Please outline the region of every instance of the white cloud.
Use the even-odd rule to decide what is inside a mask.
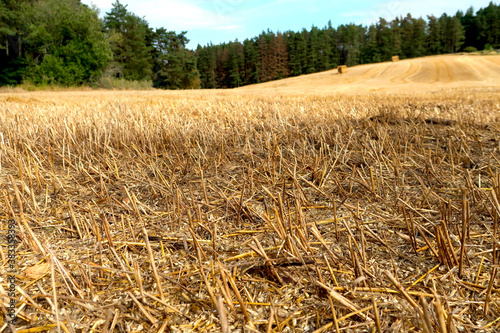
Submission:
[[[239,25],[229,25],[225,26],[219,26],[212,28],[215,30],[236,30],[244,28],[243,26]]]
[[[170,30],[187,30],[212,27],[218,25],[227,20],[225,17],[221,17],[213,12],[204,9],[194,3],[188,2],[148,0],[130,4],[129,9],[136,14],[140,16],[145,16],[148,21],[154,26],[163,26]]]
[[[182,31],[180,30],[210,29],[224,27],[235,27],[240,20],[233,15],[228,15],[227,11],[221,9],[222,4],[235,2],[230,0],[226,1],[219,1],[220,4],[209,9],[205,9],[199,1],[193,0],[176,1],[170,0],[131,0],[127,1],[123,0],[120,2],[127,5],[127,9],[137,15],[144,18],[149,22],[150,26],[157,27],[164,27],[169,30]],[[110,10],[112,3],[116,0],[84,0],[81,2],[89,4],[93,3],[98,7],[102,9],[101,15]]]
[[[466,11],[471,5],[470,0],[442,0],[438,1],[434,0],[421,0],[417,1],[411,0],[403,0],[399,1],[390,1],[383,3],[375,4],[363,10],[357,11],[351,11],[342,13],[340,16],[351,19],[356,23],[369,24],[378,21],[379,17],[391,20],[399,16],[405,16],[409,13],[411,13],[412,17],[421,17],[426,18],[427,15],[431,15],[439,16],[445,12],[450,15],[454,15],[458,9],[459,10]],[[489,0],[476,0],[474,7],[477,11],[480,7],[487,7]]]

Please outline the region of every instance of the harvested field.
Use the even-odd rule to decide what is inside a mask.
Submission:
[[[349,68],[348,72],[342,75],[337,75],[337,69],[323,72],[237,88],[236,90],[243,92],[255,92],[264,93],[269,92],[287,94],[298,94],[311,93],[325,95],[333,93],[359,93],[365,94],[370,92],[381,91],[395,93],[419,91],[434,92],[451,89],[463,89],[499,87],[500,67],[500,55],[481,56],[477,55],[439,55],[420,58],[401,60],[397,62],[388,62],[355,66]]]
[[[17,227],[16,309],[18,333],[32,329],[72,332],[428,332],[495,332],[500,328],[500,289],[497,276],[500,185],[500,115],[499,88],[483,78],[478,86],[458,88],[435,84],[416,90],[409,84],[397,94],[384,90],[367,94],[352,86],[347,94],[275,94],[271,88],[265,94],[249,88],[226,91],[160,92],[50,92],[0,94],[0,208],[2,232],[7,232],[7,219],[14,219]],[[7,309],[7,242],[2,238],[0,276],[2,307]],[[377,65],[381,73],[389,66],[411,66],[412,61]],[[366,70],[361,66],[351,68],[340,80]],[[407,79],[419,71],[409,71]],[[482,64],[490,60],[476,58]]]

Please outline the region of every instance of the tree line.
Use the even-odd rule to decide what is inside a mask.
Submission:
[[[264,31],[258,36],[240,41],[236,40],[228,43],[200,45],[194,50],[187,49],[186,30],[179,33],[162,28],[151,28],[146,20],[129,11],[126,6],[117,0],[110,11],[100,18],[97,9],[83,4],[78,0],[0,0],[0,85],[14,85],[24,82],[40,85],[76,86],[80,85],[111,86],[115,80],[148,81],[153,87],[170,89],[209,88],[229,88],[327,70],[344,64],[348,66],[386,61],[396,54],[402,59],[439,54],[500,48],[500,6],[493,3],[475,12],[472,7],[465,12],[459,11],[454,15],[443,14],[439,17],[415,18],[409,15],[388,21],[382,18],[376,23],[368,26],[349,24],[333,27],[330,21],[325,27],[282,32]]]
[[[198,88],[200,85],[194,52],[186,48],[188,41],[185,31],[178,33],[162,28],[152,29],[146,20],[127,10],[127,6],[116,0],[110,12],[99,18],[97,9],[83,4],[78,0],[0,0],[0,42],[0,77],[0,85],[14,85],[24,82],[40,85],[78,86],[83,85],[106,85],[116,79],[132,81],[150,81],[155,87],[172,89],[191,88]]]

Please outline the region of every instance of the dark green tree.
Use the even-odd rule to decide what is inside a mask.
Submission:
[[[433,15],[429,15],[431,16],[427,16],[429,23],[428,23],[426,43],[427,49],[427,54],[440,54],[442,49],[441,38],[441,30],[440,21]]]
[[[468,46],[479,47],[478,25],[477,18],[474,13],[473,7],[470,7],[465,14],[460,16],[460,21],[465,31],[465,39],[463,44],[462,49]]]
[[[242,85],[244,77],[244,65],[245,67],[244,58],[244,49],[243,45],[237,40],[234,42],[230,42],[228,45],[229,55],[228,70],[229,74],[228,79],[229,79],[228,84],[229,87],[238,87]]]
[[[105,15],[104,22],[110,36],[113,36],[112,41],[113,58],[114,62],[121,70],[121,74],[125,79],[132,80],[145,80],[152,79],[153,56],[153,48],[151,43],[153,32],[149,27],[148,23],[143,19],[130,12],[126,9],[127,5],[123,5],[117,0],[113,5],[111,11]]]
[[[313,73],[321,70],[320,61],[321,63],[320,54],[321,49],[320,46],[320,42],[319,29],[313,25],[308,34],[307,47],[307,65],[306,74]]]
[[[178,34],[172,31],[168,31],[164,28],[157,28],[152,37],[156,61],[155,68],[155,86],[170,89],[185,89],[198,88],[200,85],[200,80],[199,73],[196,66],[196,58],[193,51],[187,49],[186,45],[189,41],[186,37],[186,30]]]
[[[377,52],[380,57],[380,61],[386,61],[390,60],[395,53],[393,50],[394,46],[393,37],[393,31],[390,26],[388,22],[384,19],[380,18],[378,23],[376,24],[377,38],[378,48],[378,52]]]
[[[481,50],[484,46],[488,44],[494,48],[500,48],[500,5],[496,5],[490,2],[488,6],[479,10],[477,13],[478,37],[479,41],[478,45]]]
[[[303,74],[307,73],[308,65],[308,48],[309,32],[304,28],[297,36],[296,42],[297,50],[298,54],[297,54],[299,61],[301,70],[301,74]]]
[[[201,88],[210,89],[217,88],[215,73],[216,73],[216,59],[215,48],[212,44],[203,47],[198,45],[196,52],[197,65],[200,75],[200,82]]]
[[[330,20],[325,30],[326,35],[328,35],[328,39],[329,45],[326,46],[330,49],[330,58],[329,65],[330,63],[330,68],[336,68],[340,63],[340,55],[339,42],[338,31],[332,25]]]
[[[97,11],[81,4],[79,0],[48,0],[33,3],[32,9],[32,15],[26,18],[26,31],[25,38],[31,52],[28,55],[28,70],[26,74],[26,79],[36,84],[46,84],[79,85],[91,82],[100,75],[111,59],[111,54],[109,44],[102,30],[102,23],[98,17]]]
[[[256,38],[252,39],[245,39],[243,43],[244,61],[244,84],[250,84],[259,83],[260,71],[260,67],[261,67],[258,49]]]
[[[381,62],[381,56],[379,52],[378,45],[377,30],[375,25],[370,25],[367,32],[365,40],[365,46],[362,52],[363,53],[362,58],[364,63]]]
[[[465,38],[465,33],[462,25],[458,16],[448,16],[447,14],[443,14],[439,19],[440,30],[441,34],[441,42],[443,49],[443,53],[454,53],[459,51],[462,45]]]
[[[418,32],[418,27],[416,27],[416,20],[408,12],[407,16],[401,19],[402,46],[402,51],[401,58],[412,58],[418,56],[423,53],[421,49],[425,40],[419,39]]]
[[[27,1],[2,0],[0,3],[0,85],[10,85],[17,84],[21,82],[26,63],[23,53],[25,47],[22,42],[22,37],[24,37],[24,22],[22,18],[27,6]]]
[[[353,66],[361,63],[362,54],[361,51],[363,47],[366,33],[366,28],[361,25],[350,24],[346,25],[341,25],[338,29],[339,47],[341,55],[340,58],[340,63],[349,66]]]

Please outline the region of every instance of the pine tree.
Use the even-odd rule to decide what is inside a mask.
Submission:
[[[296,48],[298,60],[300,65],[301,73],[301,74],[305,74],[307,73],[308,63],[308,44],[309,34],[308,32],[304,27],[301,32],[299,32],[296,36]]]
[[[278,32],[275,37],[273,41],[276,54],[276,62],[277,60],[276,69],[276,78],[279,79],[285,78],[290,75],[289,64],[289,55],[284,36],[282,33]]]
[[[313,73],[317,72],[317,71],[321,70],[319,63],[320,61],[319,56],[320,58],[319,50],[320,52],[319,43],[319,39],[318,28],[313,25],[308,34],[307,47],[307,65],[306,74]]]
[[[414,43],[412,57],[419,57],[427,55],[426,46],[425,47],[426,39],[426,33],[427,23],[421,17],[417,19],[413,18],[413,41]]]
[[[277,79],[277,61],[276,46],[274,42],[275,34],[269,30],[266,32],[262,32],[257,42],[258,46],[260,60],[261,64],[260,79],[261,82],[264,82],[272,80]]]
[[[152,57],[153,47],[148,41],[153,33],[144,19],[137,16],[126,9],[127,5],[123,5],[117,0],[113,5],[111,11],[107,13],[104,19],[105,25],[109,32],[118,34],[112,46],[115,63],[121,66],[123,78],[130,80],[145,80],[152,79],[152,73],[153,61]]]
[[[393,50],[393,35],[392,37],[393,32],[390,28],[389,24],[384,18],[380,18],[376,26],[378,47],[378,51],[377,53],[380,57],[380,61],[389,61],[394,53]]]
[[[465,37],[465,33],[460,21],[459,17],[455,16],[448,16],[447,14],[443,14],[439,19],[439,22],[441,30],[441,42],[443,46],[443,51],[447,53],[454,53],[458,51],[463,43]]]
[[[244,70],[244,49],[242,44],[237,40],[235,42],[231,42],[228,46],[229,52],[228,71],[229,73],[228,80],[229,78],[228,87],[238,87],[243,84]]]
[[[494,48],[500,48],[500,5],[496,5],[490,2],[488,6],[485,8],[480,9],[477,13],[478,31],[479,41],[479,45],[484,47],[484,45],[488,44]]]
[[[401,22],[399,18],[395,18],[391,23],[390,25],[392,33],[392,55],[401,55],[402,53],[402,33],[400,23]]]
[[[243,47],[244,55],[244,84],[252,84],[260,82],[260,70],[261,66],[257,44],[256,39],[246,39],[243,44],[244,48]]]
[[[427,46],[428,54],[440,54],[442,50],[441,37],[441,28],[440,21],[433,15],[427,16],[429,22],[427,36]]]
[[[7,85],[17,84],[21,82],[24,68],[26,64],[22,55],[22,39],[24,36],[23,22],[21,13],[22,7],[26,1],[0,0],[0,86]]]
[[[329,43],[328,47],[330,51],[330,68],[336,68],[340,63],[340,54],[339,43],[338,30],[337,30],[332,26],[331,21],[329,21],[326,29],[326,33],[329,37]]]
[[[376,25],[370,25],[368,29],[366,37],[365,46],[363,50],[363,63],[371,63],[375,62],[376,63],[381,61],[381,57],[378,49],[377,30]]]
[[[284,35],[286,46],[287,44],[287,49],[289,56],[289,63],[288,61],[289,67],[290,75],[295,76],[301,75],[302,71],[300,59],[299,52],[297,44],[297,33],[291,31],[287,31]]]
[[[461,24],[462,24],[465,30],[465,38],[463,47],[472,46],[480,49],[479,42],[479,34],[477,18],[474,13],[473,7],[470,7],[463,16],[460,17]]]
[[[216,64],[215,49],[213,45],[208,45],[203,47],[198,45],[195,56],[197,60],[197,68],[200,74],[200,82],[201,88],[208,89],[212,89],[217,88],[215,76]]]
[[[184,31],[178,34],[173,31],[168,31],[164,28],[157,28],[152,38],[156,56],[155,59],[155,86],[170,89],[175,89],[198,88],[201,84],[199,72],[196,66],[196,58],[193,52],[185,48],[189,41],[185,36],[187,32]]]

